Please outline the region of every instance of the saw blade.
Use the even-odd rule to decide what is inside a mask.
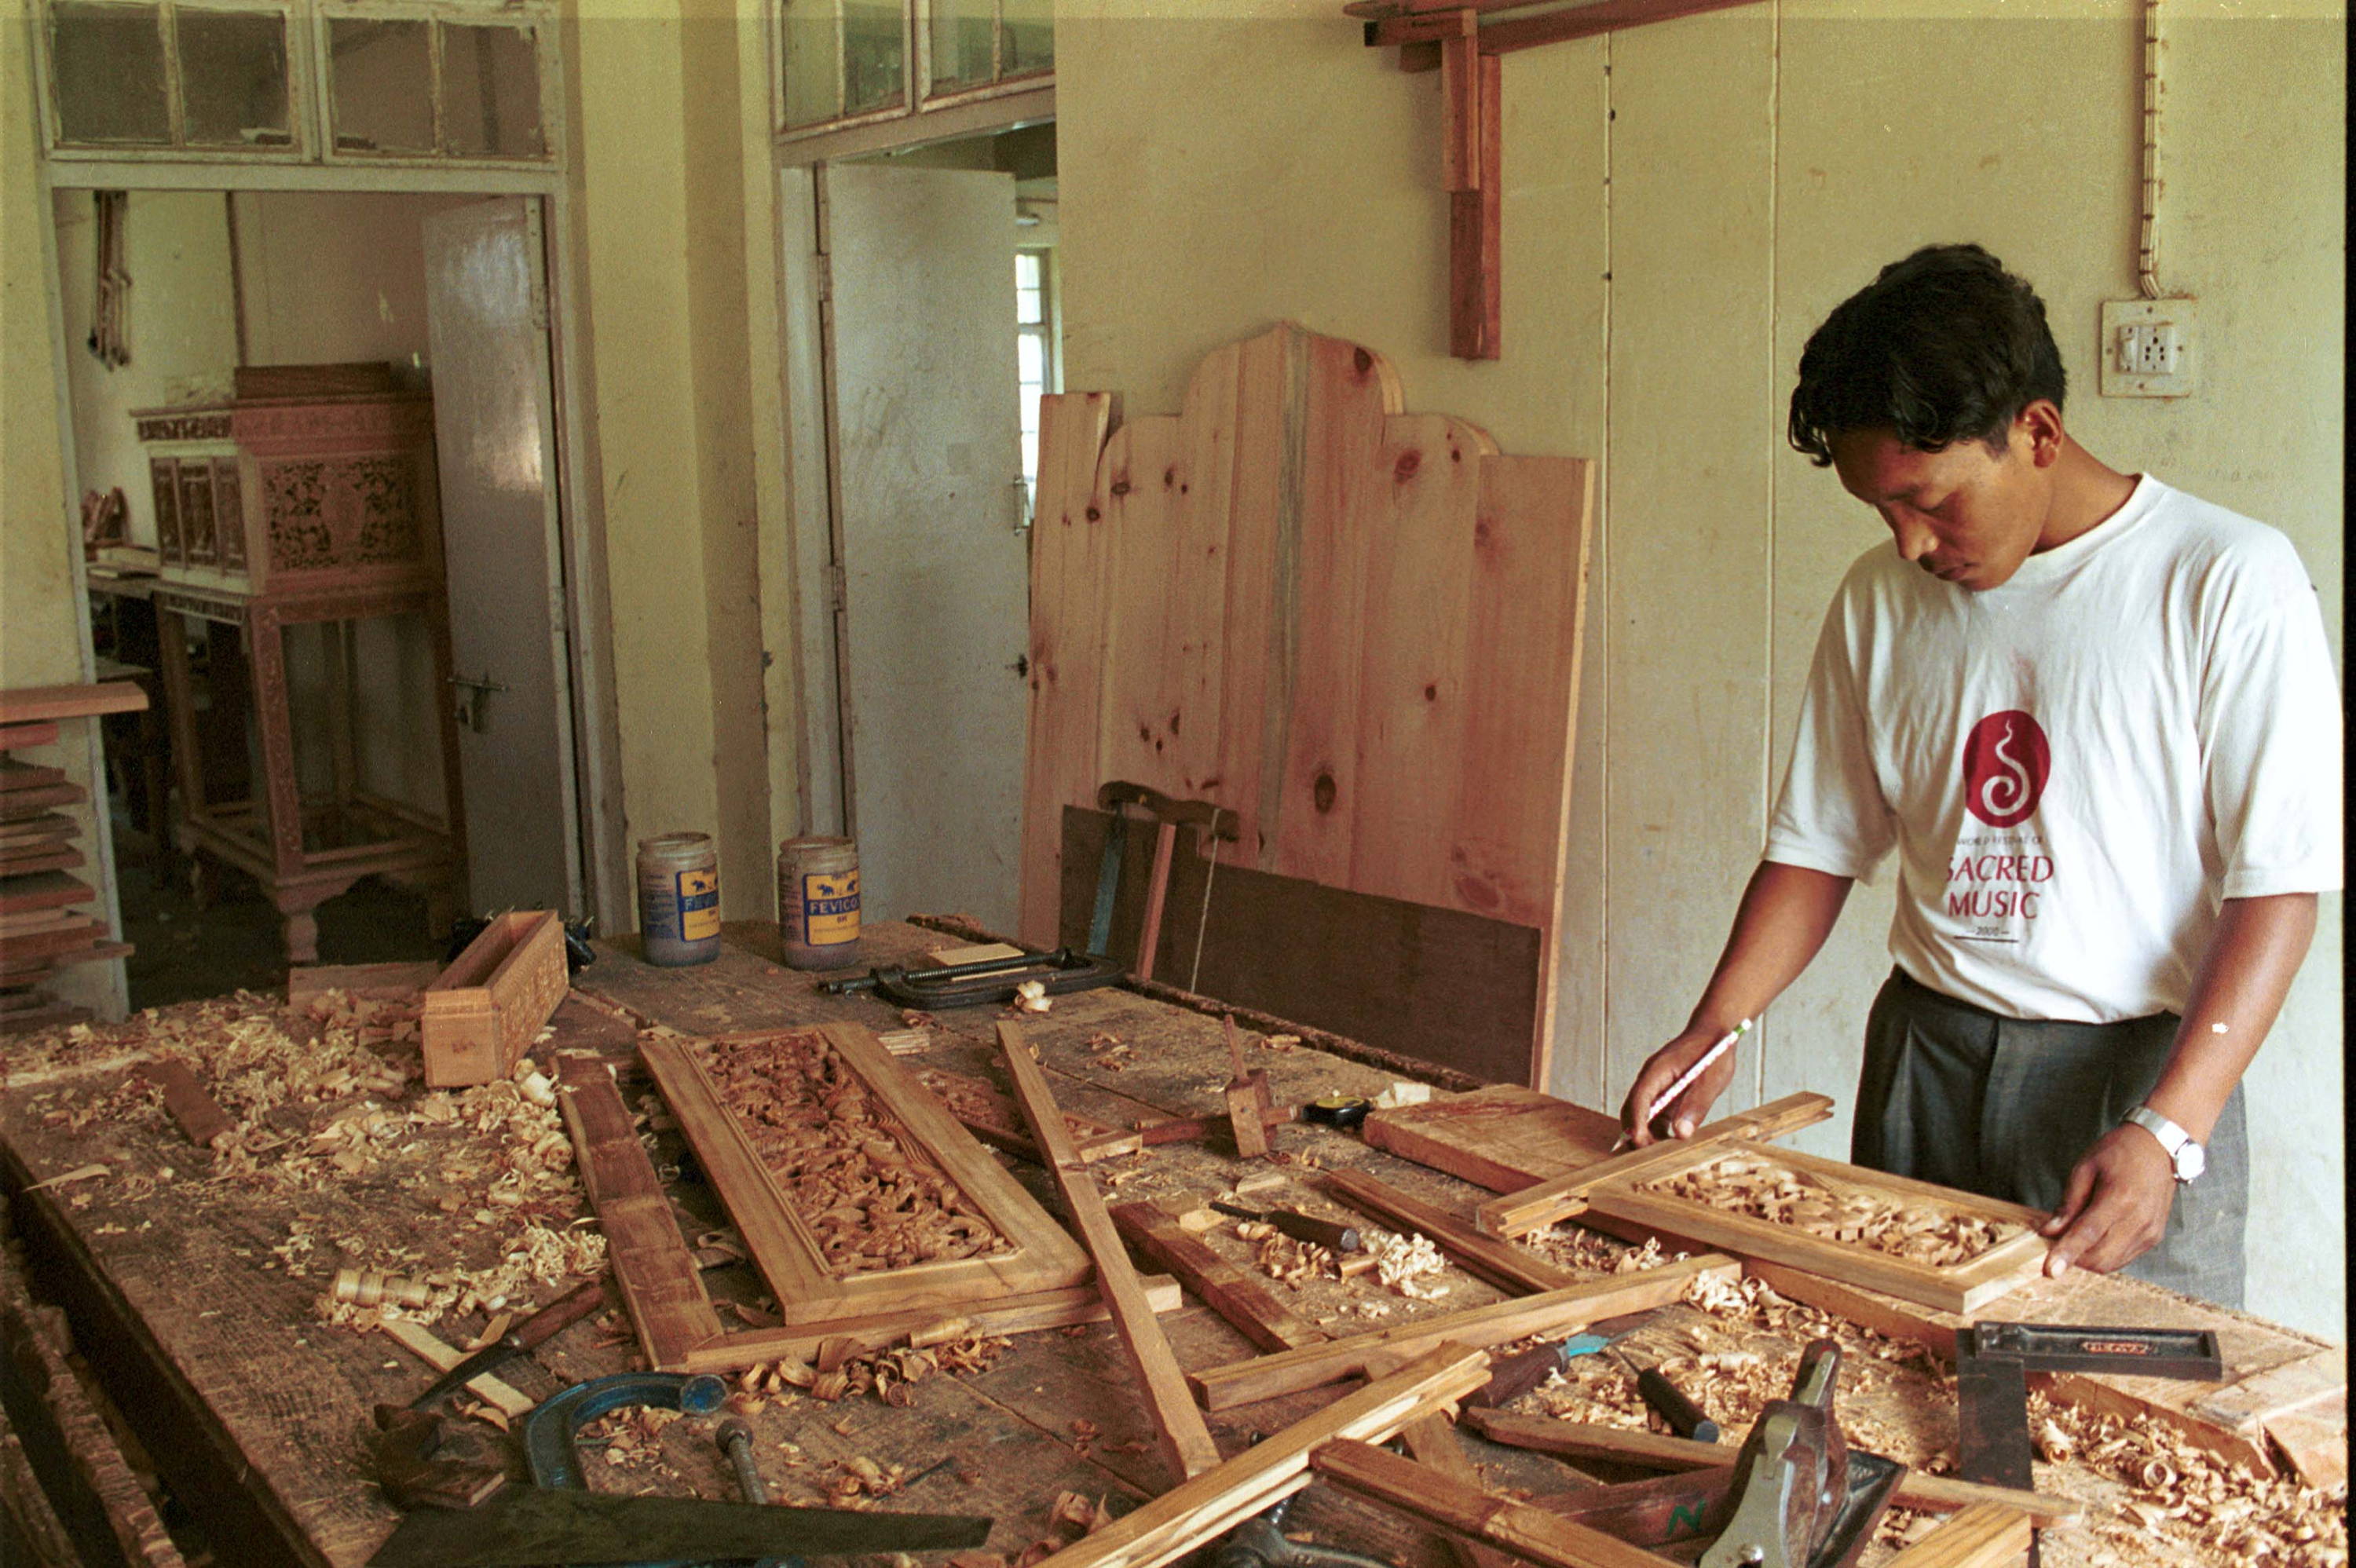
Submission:
[[[586,1568],[593,1564],[927,1551],[980,1547],[988,1537],[992,1520],[976,1516],[905,1514],[755,1505],[677,1498],[612,1495],[573,1489],[511,1486],[485,1503],[465,1510],[425,1509],[408,1514],[369,1562],[369,1568],[530,1568],[550,1563]]]

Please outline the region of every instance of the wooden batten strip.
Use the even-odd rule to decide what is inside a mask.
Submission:
[[[1472,1223],[1360,1172],[1339,1169],[1329,1174],[1320,1185],[1333,1196],[1398,1230],[1425,1235],[1455,1264],[1503,1290],[1536,1292],[1565,1288],[1580,1283],[1582,1276],[1549,1263],[1506,1241],[1481,1233]]]
[[[1708,1253],[1633,1275],[1621,1275],[1402,1324],[1372,1332],[1187,1375],[1205,1409],[1217,1411],[1363,1376],[1376,1357],[1415,1354],[1439,1343],[1452,1342],[1485,1348],[1541,1333],[1573,1330],[1600,1319],[1668,1305],[1682,1299],[1697,1278],[1737,1278],[1740,1266],[1731,1258]]]
[[[1830,1117],[1832,1100],[1821,1094],[1802,1092],[1704,1125],[1689,1138],[1660,1141],[1483,1204],[1476,1214],[1479,1230],[1510,1239],[1582,1212],[1591,1191],[1604,1184],[1653,1180],[1719,1153],[1714,1146],[1734,1141],[1762,1141],[1777,1137]]]
[[[1475,1408],[1465,1411],[1464,1420],[1490,1440],[1572,1460],[1598,1461],[1669,1470],[1694,1470],[1731,1465],[1740,1450],[1740,1435],[1731,1434],[1720,1444],[1704,1444],[1644,1430],[1613,1427]],[[2083,1505],[2069,1499],[1928,1475],[1910,1469],[1902,1476],[1891,1499],[1893,1505],[1925,1511],[1954,1511],[1984,1502],[1996,1504],[2030,1516],[2040,1527],[2078,1522],[2083,1517]]]
[[[93,684],[76,684],[0,690],[0,728],[30,725],[50,720],[142,710],[148,707],[148,699],[136,683],[128,680]]]
[[[1978,1503],[1963,1509],[1922,1540],[1907,1547],[1887,1562],[1886,1568],[2004,1568],[2020,1562],[2031,1547],[2035,1527],[2028,1515],[1997,1503]]]
[[[1167,1270],[1247,1339],[1263,1350],[1279,1351],[1327,1341],[1330,1336],[1290,1311],[1259,1278],[1229,1262],[1151,1203],[1139,1201],[1112,1206],[1108,1211],[1117,1229],[1129,1245],[1158,1266]]]
[[[691,1351],[722,1334],[721,1322],[701,1282],[701,1277],[606,1063],[597,1059],[568,1055],[556,1058],[559,1106],[573,1145],[579,1176],[608,1243],[608,1259],[650,1368],[665,1371],[685,1370]]]
[[[849,1339],[859,1355],[903,1342],[926,1345],[978,1336],[1009,1336],[1107,1320],[1109,1313],[1094,1285],[1085,1285],[1002,1297],[954,1317],[945,1317],[939,1307],[928,1307],[879,1312],[790,1328],[749,1328],[722,1333],[688,1351],[679,1371],[723,1373],[778,1360],[814,1360],[820,1347],[830,1340]],[[1184,1301],[1179,1281],[1165,1275],[1148,1275],[1139,1281],[1146,1301],[1157,1315],[1182,1309]]]
[[[1001,1021],[997,1030],[1014,1094],[1072,1221],[1096,1264],[1098,1284],[1129,1360],[1153,1415],[1163,1455],[1176,1475],[1192,1479],[1218,1467],[1218,1450],[1188,1392],[1182,1371],[1131,1268],[1117,1228],[1071,1140],[1060,1111],[1018,1025]]]
[[[1280,1430],[1213,1469],[1160,1496],[1042,1562],[1036,1568],[1158,1568],[1179,1558],[1309,1484],[1310,1454],[1336,1438],[1380,1444],[1419,1417],[1441,1411],[1487,1380],[1488,1356],[1455,1344],[1442,1344],[1367,1386]]]
[[[1336,1440],[1312,1454],[1312,1466],[1321,1477],[1344,1491],[1390,1506],[1461,1535],[1494,1545],[1547,1568],[1668,1568],[1669,1559],[1531,1505],[1495,1496],[1476,1486],[1470,1488],[1423,1465],[1364,1443]]]
[[[1469,1494],[1482,1492],[1485,1485],[1459,1439],[1454,1424],[1444,1417],[1434,1413],[1408,1424],[1399,1434],[1411,1457],[1444,1481]],[[1446,1539],[1451,1559],[1458,1568],[1515,1568],[1515,1559],[1485,1545],[1452,1534]]]
[[[940,1102],[945,1111],[983,1142],[1036,1164],[1043,1161],[1023,1125],[1019,1110],[1010,1098],[982,1080],[926,1066],[916,1072],[917,1082]],[[1092,1163],[1113,1156],[1139,1152],[1145,1145],[1141,1131],[1124,1130],[1066,1111],[1064,1120],[1072,1132],[1075,1149],[1084,1162]]]

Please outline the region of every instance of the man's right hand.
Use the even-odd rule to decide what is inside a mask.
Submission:
[[[1687,1137],[1704,1122],[1708,1110],[1733,1079],[1739,1049],[1730,1050],[1712,1063],[1649,1124],[1643,1117],[1650,1104],[1725,1034],[1724,1029],[1684,1032],[1652,1055],[1639,1072],[1622,1109],[1621,1118],[1626,1138],[1634,1147],[1645,1147],[1660,1136]]]

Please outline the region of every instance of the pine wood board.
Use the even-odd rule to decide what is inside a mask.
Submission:
[[[135,682],[119,681],[92,684],[73,684],[0,690],[0,726],[27,725],[51,720],[140,710],[149,706],[147,697]]]
[[[1023,935],[1040,945],[1055,940],[1065,872],[1056,817],[1064,806],[1093,807],[1096,785],[1119,778],[1235,811],[1241,837],[1218,853],[1230,865],[1537,929],[1532,981],[1539,998],[1515,1078],[1540,1077],[1551,1036],[1553,968],[1591,496],[1591,466],[1581,460],[1502,456],[1477,428],[1442,415],[1406,415],[1396,372],[1371,349],[1287,325],[1211,353],[1194,370],[1180,414],[1131,420],[1105,441],[1092,475],[1078,454],[1095,436],[1094,404],[1072,415],[1073,444],[1044,456],[1039,511],[1063,536],[1034,556],[1031,759],[1026,779]],[[1076,640],[1099,626],[1092,665]]]
[[[1001,1021],[996,1030],[1014,1095],[1070,1220],[1095,1264],[1097,1282],[1141,1391],[1153,1414],[1158,1445],[1173,1476],[1183,1481],[1218,1467],[1219,1452],[1192,1400],[1176,1359],[1140,1287],[1114,1221],[1072,1143],[1060,1111],[1018,1025]]]
[[[1361,1128],[1366,1144],[1496,1192],[1512,1192],[1564,1176],[1610,1157],[1621,1133],[1619,1122],[1609,1115],[1518,1084],[1498,1083],[1463,1093],[1436,1094],[1428,1102],[1371,1112]]]
[[[641,1040],[641,1055],[744,1240],[788,1327],[889,1309],[981,1305],[992,1297],[1082,1284],[1090,1276],[1088,1257],[932,1097],[915,1085],[869,1031],[856,1025],[822,1025],[819,1032],[915,1147],[957,1186],[1012,1247],[1007,1253],[856,1274],[837,1274],[827,1266],[808,1226],[791,1207],[684,1041],[653,1038]],[[754,1036],[722,1036],[708,1040],[715,1050]]]
[[[1676,1303],[1697,1277],[1733,1278],[1740,1266],[1727,1256],[1706,1253],[1633,1274],[1611,1276],[1557,1290],[1422,1317],[1373,1331],[1188,1374],[1188,1381],[1205,1409],[1218,1411],[1365,1375],[1374,1359],[1418,1354],[1444,1340],[1484,1349],[1540,1333],[1574,1331],[1595,1320]]]

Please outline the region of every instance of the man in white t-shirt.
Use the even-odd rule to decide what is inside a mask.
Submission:
[[[1976,245],[1929,247],[1894,264],[1833,313],[1805,346],[1791,405],[1790,439],[1880,516],[1894,536],[1852,565],[1824,621],[1781,800],[1722,957],[1684,1031],[1646,1061],[1622,1111],[1633,1143],[1690,1134],[1734,1073],[1729,1051],[1654,1119],[1644,1111],[1736,1023],[1760,1014],[1822,946],[1851,887],[1894,848],[1900,867],[1892,971],[1869,1016],[1851,1156],[1858,1163],[2050,1210],[2048,1271],[2122,1269],[2229,1306],[2241,1301],[2247,1145],[2238,1082],[2272,1024],[2313,935],[2318,893],[2341,885],[2340,703],[2316,595],[2291,545],[2278,531],[2097,461],[2063,429],[2065,376],[2037,295]]]

